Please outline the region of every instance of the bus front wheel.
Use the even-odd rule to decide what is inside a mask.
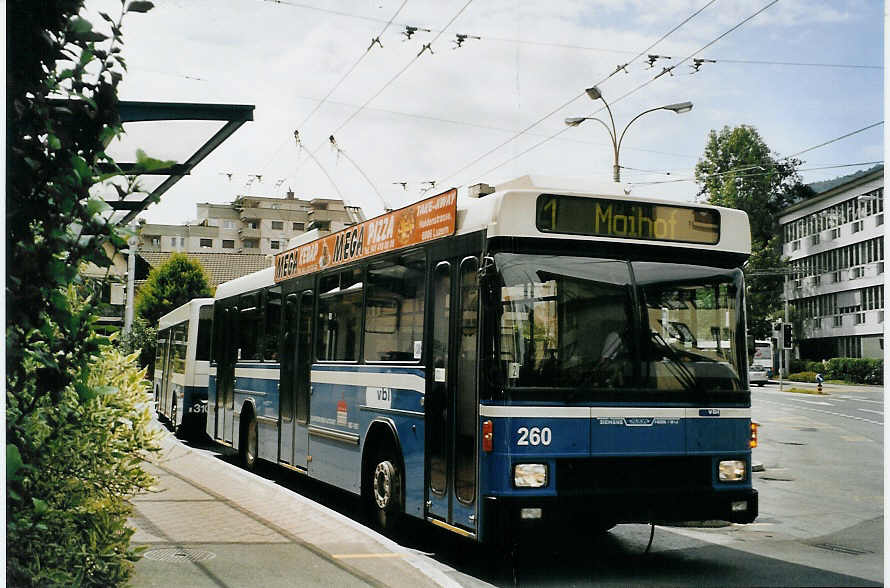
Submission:
[[[374,461],[374,468],[372,472],[370,505],[376,525],[387,534],[393,533],[398,525],[402,507],[402,475],[398,460],[392,452],[384,451],[379,453]]]

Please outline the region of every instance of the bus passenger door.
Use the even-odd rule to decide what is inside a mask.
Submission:
[[[476,532],[477,504],[477,445],[478,399],[476,386],[479,303],[477,280],[478,260],[472,256],[459,261],[442,261],[435,265],[432,280],[432,351],[430,355],[430,377],[425,404],[426,419],[427,485],[427,514],[435,519],[470,532]]]
[[[281,376],[280,445],[279,449],[280,461],[303,470],[307,469],[308,443],[308,415],[309,409],[311,357],[311,332],[313,312],[313,292],[309,289],[301,294],[291,294],[287,296],[285,304],[285,329]]]
[[[281,365],[279,385],[279,459],[282,463],[293,465],[294,419],[295,395],[295,386],[294,373],[296,357],[296,341],[297,335],[299,295],[294,292],[286,297],[284,305],[284,327],[281,357]]]
[[[296,358],[294,374],[296,399],[295,408],[294,465],[308,470],[309,442],[309,435],[308,430],[311,398],[312,390],[311,386],[312,346],[312,332],[314,313],[314,294],[312,290],[306,290],[301,294],[299,309],[299,323],[297,333]]]
[[[236,308],[226,308],[222,314],[223,319],[222,348],[217,368],[216,424],[216,437],[231,444],[233,440],[234,392],[234,368],[237,351],[235,347],[236,343],[234,339],[237,315]]]

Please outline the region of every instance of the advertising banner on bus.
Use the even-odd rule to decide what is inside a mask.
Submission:
[[[454,234],[456,224],[456,205],[457,190],[453,189],[401,209],[390,212],[276,255],[274,278],[276,282],[339,265],[358,259],[419,244]]]

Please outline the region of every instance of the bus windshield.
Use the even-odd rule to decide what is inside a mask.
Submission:
[[[628,401],[652,399],[654,395],[671,402],[700,401],[702,396],[741,391],[742,348],[738,344],[742,303],[742,279],[740,270],[672,263],[577,257],[499,253],[494,256],[501,281],[499,292],[498,347],[500,372],[508,389],[526,391],[533,399],[546,400],[553,389],[573,391],[569,398],[591,398]]]

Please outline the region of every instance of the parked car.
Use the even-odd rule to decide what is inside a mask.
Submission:
[[[753,365],[749,367],[748,373],[749,385],[753,385],[762,386],[768,382],[769,374],[767,370],[764,366]]]

